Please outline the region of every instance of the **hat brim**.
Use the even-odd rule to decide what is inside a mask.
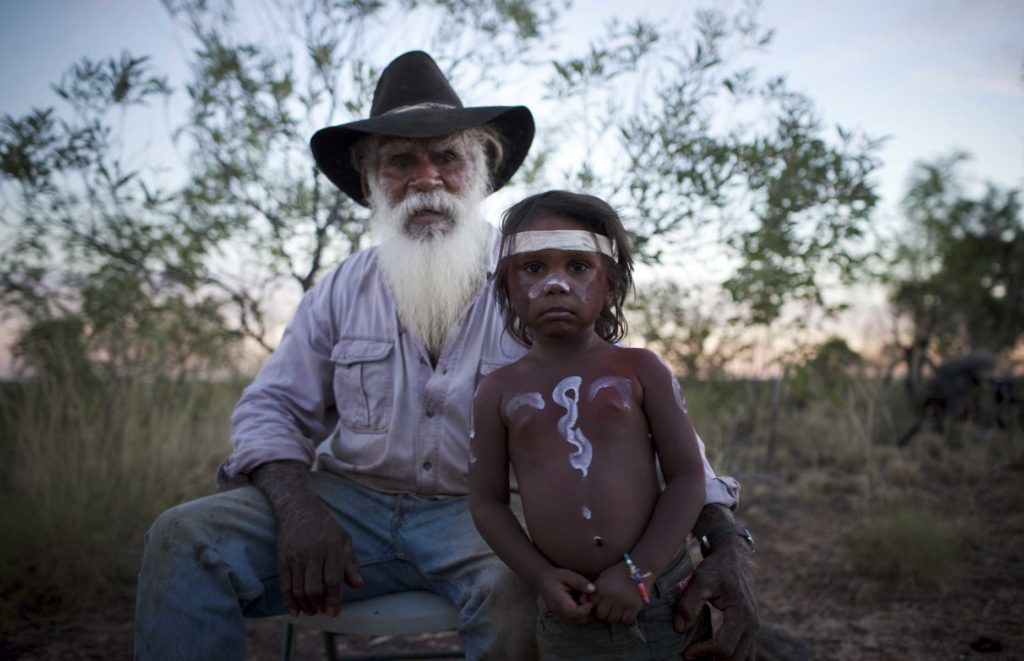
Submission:
[[[535,130],[532,114],[526,106],[491,106],[467,108],[422,108],[388,114],[322,129],[316,132],[311,139],[310,146],[318,167],[331,182],[362,206],[369,206],[363,192],[361,176],[352,163],[351,148],[357,141],[371,135],[418,139],[438,137],[487,124],[493,126],[502,137],[505,155],[492,174],[491,191],[499,189],[510,179],[522,164],[531,146]]]

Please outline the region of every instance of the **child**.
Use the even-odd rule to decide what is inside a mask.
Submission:
[[[693,570],[683,544],[705,501],[704,473],[694,431],[677,382],[669,368],[651,351],[615,346],[625,332],[623,301],[632,287],[632,261],[625,232],[615,211],[598,197],[551,190],[519,202],[504,214],[500,258],[493,286],[509,332],[531,349],[519,360],[486,376],[475,396],[469,472],[471,510],[479,532],[509,567],[536,586],[542,600],[536,633],[543,658],[675,658],[705,630],[673,631],[674,587]],[[529,538],[509,508],[509,463],[518,481]],[[656,456],[666,482],[659,490]]]

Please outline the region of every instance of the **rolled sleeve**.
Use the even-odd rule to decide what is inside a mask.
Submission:
[[[267,462],[288,460],[301,461],[312,467],[316,444],[332,431],[337,422],[332,385],[334,366],[330,358],[333,341],[329,325],[321,321],[324,312],[329,312],[330,288],[323,282],[304,296],[278,347],[260,370],[252,384],[245,390],[231,418],[231,439],[234,450],[218,469],[216,477],[217,486],[223,491],[250,483],[248,473]]]
[[[216,476],[216,482],[218,489],[225,491],[250,484],[249,473],[260,465],[275,461],[300,461],[311,466],[314,459],[315,447],[308,439],[300,438],[274,438],[261,441],[251,441],[236,447],[235,451],[220,464]]]
[[[705,472],[706,497],[705,504],[717,504],[725,506],[734,511],[739,504],[740,484],[736,479],[728,476],[718,476],[707,459],[704,444],[698,433],[697,436],[698,445]]]

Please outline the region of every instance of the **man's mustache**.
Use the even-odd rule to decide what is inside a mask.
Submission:
[[[406,219],[416,213],[427,210],[441,213],[453,220],[459,216],[464,207],[463,200],[457,195],[441,190],[423,192],[416,192],[402,201],[393,208],[394,213],[400,218]]]

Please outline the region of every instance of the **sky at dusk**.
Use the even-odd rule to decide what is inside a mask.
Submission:
[[[765,0],[761,14],[763,23],[777,30],[774,42],[757,64],[764,71],[786,75],[795,89],[805,92],[816,102],[825,120],[889,138],[882,154],[881,191],[888,204],[899,198],[912,163],[963,149],[975,155],[972,173],[1008,185],[1024,184],[1024,3],[1019,0],[864,0],[852,3],[835,0]],[[0,31],[0,112],[16,115],[56,101],[49,87],[69,65],[86,55],[95,58],[128,52],[152,55],[155,66],[179,86],[187,75],[187,43],[157,0],[44,0],[24,2],[5,1]],[[631,14],[622,14],[621,3],[604,0],[574,3],[562,30],[562,43],[581,43],[597,34],[609,16],[688,17],[699,3],[657,0],[635,0],[629,4]],[[381,53],[382,64],[398,53]]]
[[[879,155],[884,164],[876,176],[883,199],[876,216],[878,224],[895,221],[897,205],[915,160],[930,160],[962,149],[975,157],[966,169],[977,181],[991,180],[1004,186],[1024,186],[1024,1],[1018,0],[814,0],[764,0],[760,20],[776,30],[774,42],[755,63],[760,72],[785,75],[793,88],[811,96],[827,124],[838,124],[888,139]],[[37,0],[33,2],[1,1],[0,43],[0,114],[19,116],[34,107],[57,104],[51,86],[69,66],[84,56],[95,58],[119,55],[123,51],[152,56],[154,66],[166,75],[178,91],[168,106],[153,114],[137,143],[126,147],[137,156],[166,143],[166,137],[184,107],[181,86],[187,78],[188,41],[157,0]],[[577,0],[564,22],[560,40],[563,44],[583,44],[599,33],[603,24],[613,14],[685,20],[699,4],[679,1],[634,0],[628,4],[631,14],[621,14],[623,2]],[[516,86],[503,91],[511,97],[469,101],[534,105],[528,86]],[[411,42],[404,47],[379,54],[381,66],[400,51],[423,46]],[[235,4],[242,11],[250,4],[241,0]],[[510,98],[520,92],[529,98]]]

